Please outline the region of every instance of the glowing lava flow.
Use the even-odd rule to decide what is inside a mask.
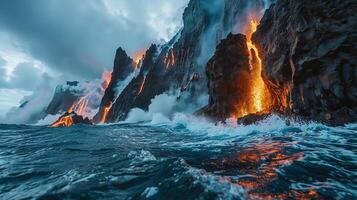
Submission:
[[[74,103],[67,111],[69,113],[75,112],[77,114],[86,117],[90,114],[87,108],[91,98],[92,93],[90,93],[86,95],[79,98],[79,100]],[[102,76],[103,83],[102,81],[101,86],[104,92],[105,91],[109,85],[109,84],[111,80],[111,72],[107,71],[105,71]]]
[[[267,109],[267,107],[270,104],[268,88],[266,86],[261,76],[262,68],[262,62],[258,54],[259,51],[258,51],[257,47],[253,44],[251,39],[253,34],[256,30],[258,25],[258,21],[252,20],[250,22],[251,31],[247,36],[247,44],[250,54],[250,66],[253,73],[253,100],[256,111],[257,112],[261,112]],[[254,58],[256,58],[256,61],[254,61]]]
[[[140,63],[144,57],[145,53],[146,53],[146,49],[141,49],[143,50],[139,50],[135,52],[133,56],[135,70],[136,69],[138,68]]]
[[[102,75],[103,82],[102,85],[103,90],[106,90],[110,83],[112,74],[111,73],[110,71],[104,71],[104,73]]]
[[[112,104],[110,104],[110,105],[104,108],[103,111],[100,121],[100,123],[105,123],[106,121],[107,116]]]
[[[145,83],[146,79],[146,75],[144,75],[144,77],[139,89],[138,94],[137,92],[137,96],[140,95],[143,90]]]
[[[170,64],[169,59],[168,53],[166,53],[164,61],[165,66],[165,70],[167,70],[169,65]]]
[[[175,64],[175,58],[174,53],[172,48],[171,50],[166,53],[164,61],[165,67],[165,71],[167,70],[170,65],[171,65],[171,66]]]
[[[68,127],[73,125],[73,120],[72,116],[66,116],[64,117],[59,119],[59,121],[57,121],[50,126],[52,127]]]
[[[171,65],[174,65],[175,63],[175,58],[174,53],[172,48],[171,53]]]
[[[85,116],[87,114],[86,109],[89,101],[87,96],[83,96],[85,97],[81,97],[80,99],[75,105],[73,109],[73,111],[77,113],[78,115]]]
[[[247,37],[247,45],[249,53],[249,62],[250,66],[249,67],[251,72],[250,75],[251,79],[249,84],[251,88],[250,94],[247,98],[248,105],[239,109],[239,113],[235,113],[235,117],[238,118],[243,117],[249,114],[262,113],[270,110],[271,98],[268,88],[265,83],[262,77],[262,61],[259,56],[259,52],[257,47],[253,44],[252,39],[252,34],[256,31],[259,24],[257,17],[251,17],[248,24],[246,28],[246,32],[245,33]]]

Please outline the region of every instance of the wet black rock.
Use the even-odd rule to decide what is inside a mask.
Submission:
[[[287,87],[291,89],[291,94],[292,112],[307,118],[332,124],[341,124],[357,120],[357,36],[357,0],[337,0],[333,1],[317,0],[279,0],[268,9],[261,21],[257,31],[252,38],[259,48],[264,67],[263,75],[273,84],[282,89]]]
[[[238,124],[247,125],[253,124],[260,121],[267,119],[270,115],[271,114],[250,114],[248,115],[238,119],[237,122]]]

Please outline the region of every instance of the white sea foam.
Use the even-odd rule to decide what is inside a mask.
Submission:
[[[177,162],[180,162],[180,166],[184,166],[185,170],[182,174],[177,174],[179,179],[183,177],[188,176],[192,177],[194,186],[195,185],[200,185],[204,187],[204,192],[207,193],[212,193],[212,192],[218,195],[218,199],[247,199],[246,192],[242,187],[235,184],[232,184],[227,178],[209,173],[202,169],[198,169],[191,166],[186,163],[185,160],[181,159]]]
[[[144,150],[140,150],[142,151],[133,151],[129,152],[128,157],[132,159],[134,161],[155,161],[156,159],[156,157],[152,154],[151,153],[151,152]]]
[[[186,129],[191,134],[204,134],[210,136],[242,136],[256,132],[267,133],[271,134],[284,132],[287,129],[296,129],[295,131],[307,133],[318,129],[329,131],[336,129],[322,124],[310,121],[303,122],[285,118],[274,114],[271,115],[265,119],[250,125],[243,125],[237,124],[237,121],[233,119],[229,119],[224,123],[219,123],[213,122],[203,117],[195,116],[191,114],[177,112],[177,113],[170,114],[170,110],[171,106],[166,105],[160,106],[162,104],[157,104],[155,109],[151,109],[147,112],[137,108],[132,110],[128,118],[124,123],[133,123],[138,125],[153,126],[160,126],[158,127],[166,126],[169,128],[175,128]],[[164,108],[164,111],[159,109]]]
[[[148,189],[147,187],[141,195],[142,196],[146,197],[144,198],[149,198],[157,194],[159,190],[157,187],[148,187]]]
[[[62,115],[60,114],[56,115],[47,115],[43,120],[42,118],[39,122],[38,120],[38,123],[35,125],[42,126],[48,125],[54,122],[59,119],[59,117]]]

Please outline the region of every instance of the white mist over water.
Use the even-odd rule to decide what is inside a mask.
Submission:
[[[176,96],[165,94],[158,95],[153,98],[149,107],[148,111],[145,111],[141,109],[137,108],[132,109],[129,113],[127,119],[124,121],[128,123],[133,123],[147,121],[155,121],[159,122],[162,121],[166,121],[167,123],[168,118],[172,113],[174,107],[176,103]]]

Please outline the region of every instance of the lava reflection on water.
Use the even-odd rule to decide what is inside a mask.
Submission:
[[[241,149],[230,157],[212,161],[206,164],[205,167],[208,171],[214,171],[223,175],[222,178],[234,184],[242,187],[246,189],[250,198],[253,199],[321,199],[316,191],[312,189],[307,191],[289,189],[285,192],[272,192],[269,188],[279,177],[278,171],[284,168],[284,166],[290,165],[296,161],[303,159],[304,155],[301,151],[295,153],[289,152],[288,148],[297,143],[295,142],[263,142],[265,143],[260,143]]]

